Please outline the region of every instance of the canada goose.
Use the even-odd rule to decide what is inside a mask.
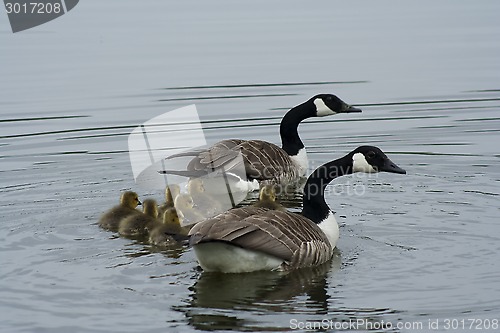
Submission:
[[[361,112],[360,109],[350,106],[334,95],[328,94],[319,94],[288,111],[283,118],[280,125],[280,134],[283,148],[269,142],[258,140],[252,140],[230,139],[221,141],[206,149],[186,152],[167,157],[167,159],[188,156],[194,156],[187,166],[187,170],[165,170],[159,172],[189,177],[200,177],[215,173],[222,173],[236,179],[237,187],[243,190],[250,191],[258,189],[258,183],[288,184],[296,181],[306,174],[308,167],[308,162],[305,147],[298,134],[298,127],[301,121],[311,117],[321,117],[342,113]],[[245,181],[248,185],[239,185]]]
[[[318,265],[328,261],[331,257],[339,236],[339,227],[324,198],[325,187],[335,178],[356,172],[372,173],[382,171],[403,174],[407,172],[393,163],[379,148],[371,146],[361,146],[342,158],[329,162],[318,168],[310,175],[304,188],[302,213],[285,212],[256,207],[246,207],[233,209],[209,219],[200,222],[193,227],[190,232],[191,237],[190,242],[200,265],[206,271],[235,272],[246,272],[260,270],[286,270]]]
[[[124,219],[120,222],[118,230],[119,234],[123,236],[145,236],[147,233],[147,227],[153,225],[158,217],[158,210],[156,201],[153,199],[147,199],[143,201],[143,213],[135,214]]]
[[[137,193],[130,191],[126,191],[121,194],[120,200],[120,204],[115,206],[101,216],[98,223],[100,227],[114,232],[118,231],[119,224],[121,220],[131,215],[141,213],[135,208],[142,203],[139,201]]]
[[[188,233],[185,228],[181,227],[178,215],[175,208],[172,207],[165,210],[162,223],[156,223],[149,233],[149,242],[154,245],[161,246],[177,245],[179,242],[184,241],[188,239],[187,235]]]
[[[259,196],[259,200],[252,205],[252,206],[256,207],[265,208],[272,210],[274,210],[287,211],[285,207],[280,204],[276,199],[276,191],[274,186],[272,185],[265,185],[260,189]]]
[[[175,200],[175,208],[183,226],[194,224],[206,218],[206,216],[195,207],[195,204],[190,194],[183,194],[177,196]]]
[[[163,216],[163,213],[169,208],[174,207],[174,201],[176,197],[180,194],[180,189],[179,185],[175,184],[170,184],[172,185],[167,185],[165,189],[165,202],[161,205],[158,208],[158,216]]]

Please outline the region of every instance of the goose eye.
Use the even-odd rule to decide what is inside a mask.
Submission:
[[[367,157],[372,158],[374,158],[376,154],[374,151],[370,151],[367,153]]]

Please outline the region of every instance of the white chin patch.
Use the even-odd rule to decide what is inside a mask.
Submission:
[[[373,167],[373,166],[369,164],[366,160],[365,156],[361,153],[357,153],[353,155],[353,172],[355,172],[376,173],[377,172]]]
[[[322,99],[318,98],[317,97],[314,101],[314,103],[316,107],[317,112],[317,116],[320,117],[337,114],[327,106]]]

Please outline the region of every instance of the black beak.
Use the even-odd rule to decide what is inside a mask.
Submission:
[[[142,205],[142,203],[139,199],[138,201],[138,205]]]
[[[341,113],[359,113],[363,111],[360,109],[346,104]]]
[[[388,158],[386,158],[383,166],[379,168],[379,171],[401,174],[406,174],[406,171],[398,166],[394,163]]]

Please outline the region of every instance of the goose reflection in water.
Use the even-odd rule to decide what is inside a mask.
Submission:
[[[241,274],[227,274],[202,272],[195,284],[190,288],[193,292],[191,301],[188,306],[179,310],[185,313],[191,325],[198,329],[233,329],[238,326],[247,329],[256,323],[249,323],[246,319],[237,317],[238,311],[232,311],[227,314],[221,314],[221,310],[231,309],[235,310],[246,309],[253,311],[259,311],[285,313],[296,309],[296,296],[307,295],[307,311],[317,314],[326,314],[328,310],[328,303],[332,296],[328,294],[327,277],[340,269],[341,265],[341,256],[337,249],[332,259],[324,264],[315,267],[285,272],[263,271]]]

